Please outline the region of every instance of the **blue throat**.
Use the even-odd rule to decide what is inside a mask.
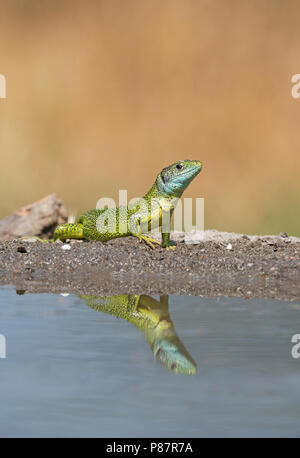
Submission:
[[[198,172],[198,170],[195,174],[195,169],[189,173],[181,174],[173,177],[172,179],[165,182],[162,180],[161,175],[158,176],[156,181],[159,191],[163,194],[170,196],[180,197],[184,191],[193,179]]]

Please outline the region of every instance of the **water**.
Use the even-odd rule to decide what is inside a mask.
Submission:
[[[88,307],[84,301],[73,295],[68,296],[40,294],[18,296],[11,288],[1,288],[0,293],[0,333],[6,337],[6,359],[0,359],[0,436],[42,436],[158,437],[245,436],[299,436],[300,396],[300,359],[291,357],[292,335],[300,333],[300,304],[268,300],[215,299],[186,296],[169,296],[169,310],[178,338],[197,366],[197,375],[177,374],[154,359],[150,339],[131,323]]]

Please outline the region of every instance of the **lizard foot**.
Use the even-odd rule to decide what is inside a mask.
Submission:
[[[175,250],[176,249],[176,245],[168,245],[170,246],[166,246],[166,250]]]
[[[153,244],[154,243],[161,245],[159,244],[161,243],[157,240],[151,237],[144,235],[145,234],[140,234],[138,237],[140,241],[144,241],[153,249],[155,248]]]
[[[175,242],[171,240],[168,240],[164,242],[162,246],[167,250],[175,250],[177,245],[176,244]]]

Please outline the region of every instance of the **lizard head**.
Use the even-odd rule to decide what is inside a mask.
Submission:
[[[155,359],[165,366],[170,370],[176,373],[187,374],[191,375],[196,374],[197,370],[197,366],[195,362],[176,335],[174,335],[161,339],[157,339],[157,342],[154,342],[153,348],[153,352]]]
[[[179,161],[163,169],[158,176],[156,180],[156,183],[160,192],[168,195],[172,195],[180,197],[183,192],[194,178],[198,175],[202,168],[202,163],[197,160],[182,160],[184,161]]]

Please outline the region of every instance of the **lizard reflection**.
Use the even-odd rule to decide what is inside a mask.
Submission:
[[[144,333],[153,353],[155,359],[172,371],[176,373],[195,374],[197,369],[196,363],[186,349],[175,332],[174,326],[169,314],[168,305],[168,296],[161,296],[159,301],[147,295],[130,295],[104,296],[80,295],[79,297],[90,307],[98,311],[104,312],[126,320],[134,325]]]

